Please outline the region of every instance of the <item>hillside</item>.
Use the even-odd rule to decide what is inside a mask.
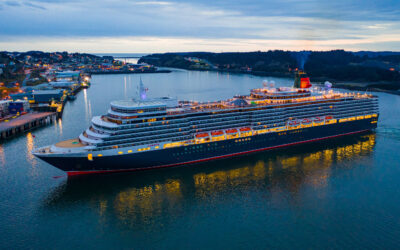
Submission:
[[[365,87],[373,84],[388,90],[396,90],[400,88],[400,53],[394,52],[349,52],[342,50],[326,51],[328,52],[308,51],[296,52],[276,50],[270,51],[217,53],[203,52],[174,53],[154,54],[142,57],[139,61],[163,67],[170,67],[195,70],[213,70],[243,73],[248,73],[258,75],[283,76],[291,77],[296,69],[304,69],[309,75],[312,81],[322,82],[327,80],[340,83],[347,82],[358,82],[365,83]]]

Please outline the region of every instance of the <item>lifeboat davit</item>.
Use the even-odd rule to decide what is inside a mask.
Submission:
[[[241,131],[239,132],[244,132],[251,131],[251,128],[249,127],[245,127],[238,129]]]
[[[310,124],[312,122],[311,119],[306,118],[302,120],[302,124]]]
[[[235,134],[239,131],[236,129],[227,129],[225,132],[228,134]]]
[[[215,131],[211,132],[211,135],[214,136],[219,136],[224,134],[224,132],[222,131]]]
[[[197,135],[196,133],[196,138],[202,139],[203,138],[209,137],[209,134],[207,133],[198,133]]]

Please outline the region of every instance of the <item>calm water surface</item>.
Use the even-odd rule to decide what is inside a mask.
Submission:
[[[29,248],[48,248],[55,249],[78,248],[133,248],[137,249],[160,248],[331,248],[400,248],[400,96],[379,93],[381,114],[377,131],[373,133],[316,144],[266,152],[234,159],[222,160],[198,165],[136,173],[67,179],[63,172],[33,157],[29,152],[36,147],[75,137],[90,125],[91,116],[107,113],[110,101],[136,96],[139,75],[97,75],[92,77],[92,87],[79,93],[77,100],[66,105],[63,119],[52,125],[21,136],[0,145],[0,249]],[[149,96],[174,96],[181,99],[202,100],[215,100],[230,97],[235,94],[246,94],[250,88],[260,87],[263,78],[246,75],[234,75],[205,72],[176,71],[170,74],[145,74],[141,76],[146,86],[150,88]],[[277,86],[290,86],[292,79],[268,78],[275,81]]]

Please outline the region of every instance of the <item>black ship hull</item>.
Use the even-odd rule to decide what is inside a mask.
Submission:
[[[101,173],[131,171],[142,170],[183,165],[224,158],[237,156],[261,151],[274,149],[304,143],[309,143],[322,140],[365,132],[375,129],[377,125],[377,118],[371,118],[327,125],[311,127],[257,135],[220,141],[204,143],[178,147],[137,153],[98,157],[94,157],[91,161],[87,157],[53,156],[38,156],[38,157],[64,171],[68,172],[68,175],[73,175],[95,173]]]

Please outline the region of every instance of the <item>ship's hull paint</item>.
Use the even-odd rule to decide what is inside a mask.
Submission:
[[[117,155],[113,156],[93,157],[92,162],[86,157],[68,157],[68,155],[57,157],[38,156],[43,160],[66,172],[71,176],[81,174],[134,171],[169,167],[190,164],[235,156],[299,144],[327,139],[364,132],[374,129],[377,125],[377,118],[372,118],[341,123],[284,131],[257,135],[221,141],[198,144],[165,149],[155,150],[145,152]]]

